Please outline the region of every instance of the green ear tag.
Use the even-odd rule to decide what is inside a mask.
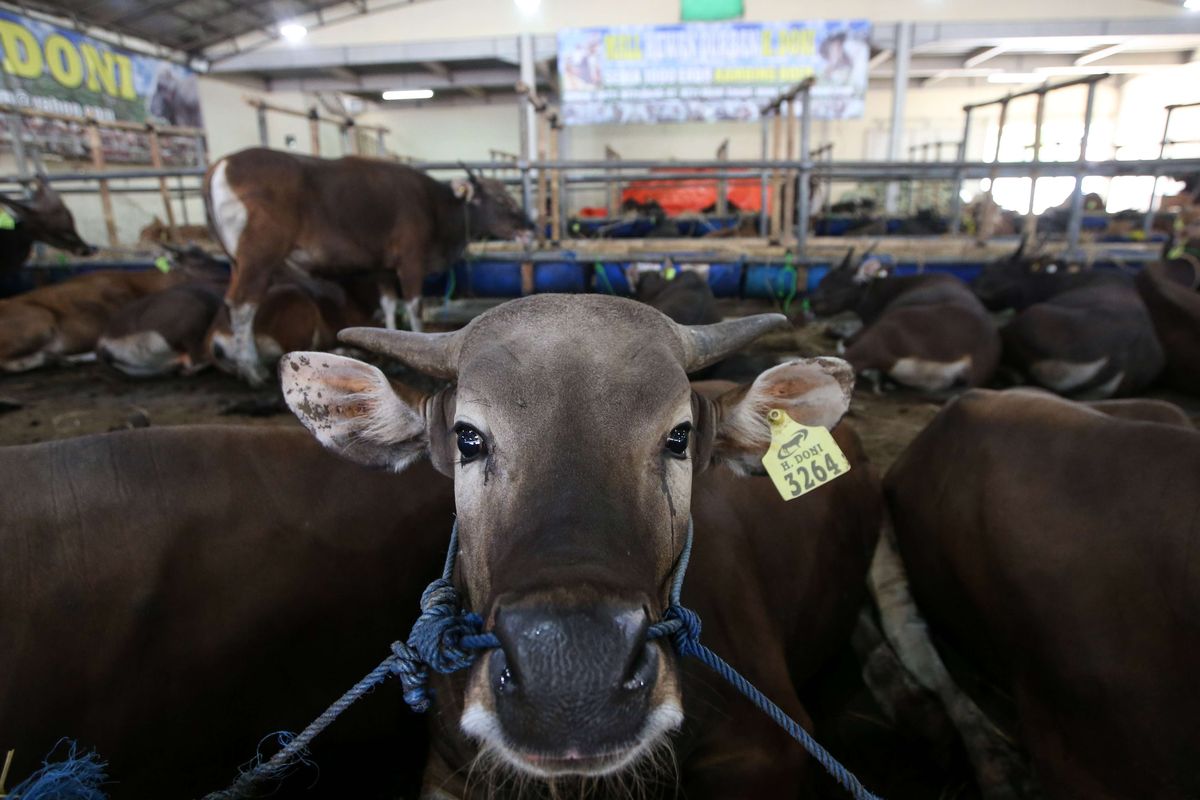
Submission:
[[[664,278],[668,281],[673,281],[677,274],[677,268],[668,264],[663,271]]]
[[[166,256],[160,256],[154,260],[154,266],[160,271],[165,274],[170,272],[172,267],[169,260]]]
[[[771,409],[767,415],[772,437],[770,446],[762,461],[768,475],[784,500],[794,499],[850,471],[850,464],[826,428],[802,425],[793,420],[781,409]]]
[[[0,211],[0,229],[5,230],[10,230],[15,229],[16,221],[10,213],[6,211]]]

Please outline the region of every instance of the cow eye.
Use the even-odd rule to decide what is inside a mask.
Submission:
[[[684,423],[677,426],[671,430],[667,437],[665,446],[667,451],[676,458],[682,458],[686,457],[689,442],[689,438],[692,427],[690,423]]]
[[[457,438],[457,446],[464,463],[474,460],[486,452],[486,443],[482,434],[472,426],[460,423],[454,428]]]

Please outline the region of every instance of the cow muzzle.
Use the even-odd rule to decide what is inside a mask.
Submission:
[[[646,641],[650,619],[644,608],[602,606],[568,609],[537,605],[502,606],[495,618],[494,632],[502,643],[480,667],[461,722],[465,731],[498,752],[503,759],[518,770],[544,777],[567,775],[601,775],[619,771],[640,758],[682,720],[673,660],[658,643]]]

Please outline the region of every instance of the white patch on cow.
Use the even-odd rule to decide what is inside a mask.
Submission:
[[[158,331],[144,331],[122,337],[102,338],[97,345],[97,351],[103,353],[116,369],[127,375],[139,377],[168,374],[176,371],[184,365],[185,359],[180,353],[176,352]]]
[[[47,355],[45,351],[39,351],[29,355],[4,361],[0,361],[0,369],[6,372],[15,373],[23,372],[39,368],[45,365],[47,361]]]
[[[423,332],[423,325],[421,317],[421,297],[418,297],[405,302],[406,311],[410,329],[415,332]]]
[[[230,319],[233,337],[233,347],[230,355],[236,364],[239,374],[252,385],[260,385],[266,381],[266,372],[262,367],[253,333],[254,318],[257,308],[257,304],[245,303],[230,308]]]
[[[398,299],[393,293],[386,291],[381,291],[379,302],[383,317],[384,326],[388,330],[397,330],[397,314],[399,305]]]
[[[914,358],[901,358],[886,373],[895,381],[909,387],[932,392],[943,391],[952,387],[958,383],[966,380],[973,361],[969,355],[952,362],[931,361]]]
[[[460,719],[460,726],[464,733],[478,741],[484,749],[493,752],[504,762],[518,771],[544,778],[555,778],[555,773],[541,770],[538,765],[524,758],[507,744],[500,722],[495,713],[477,701],[472,701],[466,706]],[[681,707],[673,699],[661,703],[649,713],[635,744],[596,773],[590,773],[598,776],[615,774],[635,763],[649,752],[667,733],[680,727],[684,717]]]
[[[1108,363],[1108,356],[1089,362],[1077,362],[1048,359],[1033,363],[1030,367],[1030,373],[1037,383],[1058,393],[1070,393],[1094,379]]]
[[[226,252],[236,261],[238,243],[247,223],[248,215],[246,207],[238,197],[228,182],[226,175],[227,161],[222,159],[214,169],[210,185],[210,201],[213,217],[213,225]]]

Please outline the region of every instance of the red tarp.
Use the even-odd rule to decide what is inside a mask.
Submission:
[[[668,215],[702,211],[707,208],[716,207],[718,180],[698,178],[693,180],[656,181],[652,179],[635,181],[628,184],[622,192],[622,202],[632,200],[639,203],[656,201]],[[730,204],[743,211],[758,212],[761,206],[761,181],[757,178],[728,179],[727,197]],[[665,169],[658,172],[702,175],[705,170],[685,169]],[[768,185],[768,199],[772,188]]]

